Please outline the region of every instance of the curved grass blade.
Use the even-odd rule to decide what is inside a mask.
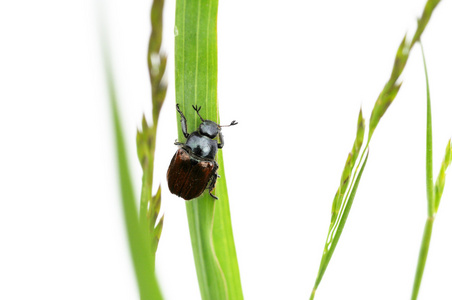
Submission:
[[[374,132],[379,122],[397,95],[401,85],[398,81],[400,76],[404,69],[413,46],[420,38],[435,8],[441,0],[428,0],[426,4],[422,15],[418,22],[417,29],[411,41],[409,41],[404,37],[397,51],[391,75],[377,99],[373,108],[369,122],[369,132],[366,146],[361,154],[358,166],[354,171],[352,183],[348,190],[348,194],[343,203],[341,197],[341,192],[343,187],[340,186],[333,201],[333,209],[331,222],[326,241],[318,273],[311,295],[310,299],[314,299],[316,291],[335,249],[345,223],[352,204],[349,197],[358,186],[358,180],[353,183],[354,179],[358,172],[361,174],[364,168],[365,164],[359,167],[361,161],[368,147]],[[349,166],[348,159],[343,173],[348,173],[347,169]],[[335,211],[342,203],[341,213]]]
[[[154,272],[153,263],[154,260],[149,241],[150,237],[150,232],[146,230],[140,224],[130,172],[125,143],[118,105],[113,73],[111,63],[111,59],[109,54],[107,37],[102,14],[99,14],[99,28],[104,69],[113,123],[118,171],[122,205],[132,261],[139,289],[140,299],[145,300],[162,300],[163,298],[157,279]],[[103,11],[99,8],[99,12]]]
[[[138,215],[129,168],[125,144],[117,102],[116,93],[111,68],[111,64],[105,44],[103,44],[104,54],[104,63],[109,95],[113,121],[115,137],[120,186],[122,203],[127,232],[131,254],[134,267],[139,289],[140,296],[142,300],[158,300],[163,299],[152,265],[153,258],[151,252],[151,248],[149,242],[149,233],[143,230],[139,222]]]
[[[200,120],[191,105],[202,106],[201,114],[204,118],[219,123],[217,96],[217,22],[218,0],[200,0],[194,1],[176,0],[175,50],[176,99],[187,120],[188,131],[192,132],[199,126]],[[219,200],[214,201],[207,192],[200,197],[186,202],[186,207],[195,264],[202,298],[218,300],[225,299],[243,299],[238,265],[232,231],[221,149],[217,157],[221,177],[217,182],[215,193]],[[185,140],[178,121],[178,132],[179,142]]]

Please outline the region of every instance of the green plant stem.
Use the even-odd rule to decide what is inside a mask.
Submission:
[[[429,249],[432,232],[434,222],[435,218],[433,217],[428,217],[425,223],[424,232],[421,244],[416,271],[413,287],[411,299],[415,300],[417,299],[425,267]]]

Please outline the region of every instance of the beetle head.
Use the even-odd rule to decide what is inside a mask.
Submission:
[[[208,137],[211,139],[214,139],[218,134],[221,129],[215,122],[208,120],[204,120],[200,125],[198,130],[201,135]]]

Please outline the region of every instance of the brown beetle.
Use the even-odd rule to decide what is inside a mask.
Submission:
[[[175,144],[180,147],[173,157],[169,166],[167,173],[167,178],[169,190],[174,194],[186,200],[190,200],[199,197],[205,189],[209,188],[209,193],[213,198],[218,199],[212,192],[215,186],[216,181],[219,176],[217,173],[218,165],[215,160],[215,156],[218,150],[224,146],[224,140],[221,131],[221,127],[236,125],[237,121],[232,121],[230,125],[221,126],[214,122],[209,120],[204,120],[199,113],[201,107],[193,106],[202,122],[197,130],[188,135],[187,128],[187,123],[185,118],[177,103],[176,108],[181,117],[181,123],[182,131],[187,140],[185,144],[176,141]],[[217,143],[214,139],[218,134],[220,143]]]

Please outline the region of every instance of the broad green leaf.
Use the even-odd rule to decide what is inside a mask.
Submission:
[[[217,96],[217,23],[218,0],[176,0],[175,49],[176,101],[185,115],[189,132],[195,131],[201,122],[191,105],[201,106],[200,114],[206,119],[219,123]],[[219,200],[214,200],[206,191],[201,197],[186,202],[186,207],[195,263],[201,295],[204,300],[209,299],[217,300],[226,299],[243,299],[240,281],[240,277],[232,231],[221,149],[217,157],[220,176],[215,193]],[[179,122],[179,116],[175,111],[178,121],[178,133],[179,141],[185,142]]]

